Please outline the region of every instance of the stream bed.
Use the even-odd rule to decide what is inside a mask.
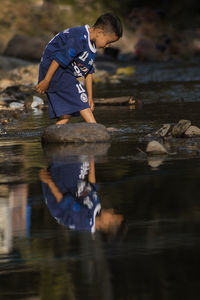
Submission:
[[[97,106],[95,110],[96,120],[108,127],[113,127],[119,130],[113,132],[111,142],[106,144],[56,146],[43,148],[41,144],[41,135],[44,128],[51,123],[46,112],[42,114],[33,114],[7,136],[1,138],[0,147],[0,299],[57,299],[97,299],[108,300],[143,299],[148,300],[199,299],[200,293],[199,259],[200,245],[200,142],[199,138],[172,140],[170,146],[177,154],[158,157],[144,155],[147,143],[146,135],[158,129],[165,123],[174,123],[181,119],[190,119],[195,126],[200,126],[200,103],[198,97],[199,84],[195,65],[192,78],[179,78],[179,83],[169,83],[166,78],[160,83],[152,83],[153,79],[145,82],[145,76],[137,77],[134,83],[130,81],[122,84],[115,89],[106,87],[105,93],[109,96],[135,93],[144,102],[140,106]],[[86,191],[82,186],[87,186],[86,196],[90,197],[88,190],[94,192],[92,201],[101,205],[101,209],[122,218],[112,219],[114,225],[95,230],[97,223],[89,230],[85,228],[85,219],[75,225],[71,221],[80,208],[80,202],[73,207],[73,216],[69,215],[65,221],[60,209],[65,209],[65,217],[69,212],[68,208],[69,193],[77,183],[82,190],[77,189],[70,197],[80,192],[81,198]],[[65,204],[58,206],[58,189]],[[101,97],[104,91],[97,87],[96,92]],[[90,199],[84,198],[91,207]],[[121,220],[117,227],[117,220]]]

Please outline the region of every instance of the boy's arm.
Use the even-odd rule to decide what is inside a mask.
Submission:
[[[49,68],[45,77],[42,81],[37,84],[36,88],[38,93],[44,94],[48,88],[48,87],[53,76],[57,69],[58,69],[59,65],[57,61],[53,60]]]
[[[90,166],[89,170],[88,181],[93,184],[97,183],[96,182],[95,171],[95,163],[93,158],[91,158],[90,162]]]
[[[88,74],[85,78],[86,89],[87,91],[89,104],[91,108],[92,112],[94,109],[94,105],[92,91],[92,83],[93,79],[92,74]]]
[[[41,181],[42,181],[48,184],[49,187],[53,195],[55,196],[57,203],[60,203],[63,197],[63,195],[53,181],[49,172],[45,169],[41,169],[40,172],[40,177]]]

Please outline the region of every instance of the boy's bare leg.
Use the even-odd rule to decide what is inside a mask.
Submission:
[[[88,123],[96,123],[96,121],[93,114],[91,109],[89,108],[83,110],[81,110],[80,113],[84,120]]]
[[[64,115],[60,117],[56,123],[56,125],[60,125],[68,123],[71,117],[71,115]]]

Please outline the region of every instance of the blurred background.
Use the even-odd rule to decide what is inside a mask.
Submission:
[[[66,28],[86,24],[93,25],[98,16],[106,12],[112,12],[118,15],[122,20],[124,27],[124,35],[123,39],[113,46],[121,51],[116,53],[123,59],[129,59],[167,60],[173,58],[177,58],[187,59],[194,55],[198,55],[200,50],[200,2],[196,0],[184,0],[180,2],[169,0],[124,0],[123,2],[118,0],[112,0],[108,1],[104,0],[32,0],[1,0],[0,5],[0,55],[17,57],[34,61],[38,61],[46,43],[52,36]]]

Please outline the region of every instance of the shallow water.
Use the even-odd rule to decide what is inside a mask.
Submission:
[[[171,147],[178,152],[174,155],[163,157],[147,157],[143,152],[148,142],[145,136],[160,127],[164,122],[175,122],[181,119],[190,119],[194,125],[200,126],[199,115],[199,103],[181,102],[177,103],[157,103],[149,96],[154,103],[145,102],[143,105],[134,107],[96,107],[96,119],[109,127],[117,127],[119,131],[113,132],[111,144],[84,147],[84,145],[41,149],[40,136],[44,127],[50,124],[47,114],[33,115],[19,128],[10,132],[11,137],[2,138],[0,146],[0,299],[105,299],[109,300],[134,299],[199,299],[200,291],[199,261],[200,241],[199,235],[200,225],[200,165],[199,140],[190,139],[185,146],[185,140],[173,141]],[[98,188],[97,193],[102,209],[113,209],[127,221],[119,232],[110,234],[100,231],[93,232],[71,229],[65,225],[59,224],[53,215],[55,210],[45,203],[44,185],[38,177],[42,170],[48,169],[53,179],[67,186],[75,177],[82,164],[90,166],[94,157],[95,163],[95,175]],[[154,96],[158,95],[154,89]]]

